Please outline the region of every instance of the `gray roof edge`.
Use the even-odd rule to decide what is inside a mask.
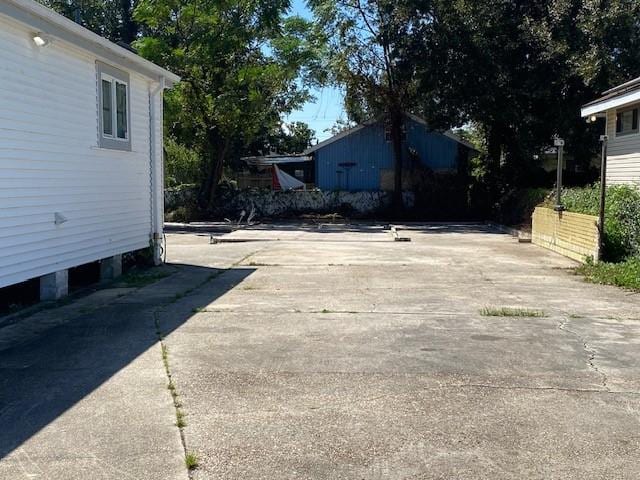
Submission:
[[[77,46],[98,56],[105,60],[130,69],[154,80],[165,79],[168,87],[181,80],[179,76],[104,38],[96,34],[33,0],[1,0],[0,5],[0,13],[34,29],[34,33],[39,32]]]
[[[378,122],[382,118],[378,117],[368,122],[365,122],[354,127],[339,133],[309,148],[302,153],[306,155],[312,153],[356,132],[366,127]],[[448,131],[443,133],[435,131],[431,133],[436,133],[447,137],[476,152],[479,151],[472,144],[450,131]],[[429,127],[426,121],[417,115],[410,113],[404,113],[407,117],[428,128]]]

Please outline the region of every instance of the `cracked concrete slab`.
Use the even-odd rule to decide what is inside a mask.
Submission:
[[[180,266],[172,276],[144,288],[123,292],[100,291],[64,306],[45,310],[0,329],[0,479],[36,478],[49,479],[188,479],[184,448],[176,423],[176,412],[169,392],[154,317],[156,311],[186,295],[219,274],[221,269]],[[173,319],[169,328],[173,329],[189,319],[190,311]],[[230,260],[220,268],[228,267],[234,260]]]
[[[450,479],[549,479],[630,479],[640,477],[640,391],[637,346],[640,336],[638,297],[613,288],[590,285],[571,273],[574,262],[480,226],[408,226],[400,231],[413,239],[409,244],[385,241],[383,231],[332,228],[326,237],[313,228],[249,228],[231,235],[272,241],[253,242],[255,251],[237,266],[253,270],[233,280],[235,287],[206,304],[206,288],[192,296],[193,305],[201,305],[188,321],[167,336],[172,371],[187,415],[186,440],[201,460],[195,479],[343,479]],[[248,248],[252,242],[208,246],[198,240],[175,237],[182,262]],[[482,306],[506,306],[544,310],[544,318],[482,317]],[[161,312],[161,324],[178,315],[183,306],[176,304]]]
[[[640,303],[637,296],[614,288],[590,285],[571,273],[574,262],[479,225],[400,225],[400,233],[413,241],[397,243],[380,226],[300,225],[254,226],[229,235],[249,241],[211,245],[207,233],[168,234],[168,258],[177,272],[153,285],[127,292],[103,292],[91,299],[44,312],[17,328],[0,330],[0,478],[187,479],[184,451],[195,452],[200,464],[192,479],[549,479],[635,479],[640,477],[640,356]],[[180,437],[155,327],[159,326],[168,350],[169,367],[187,422]],[[479,311],[485,306],[543,309],[543,318],[483,317]]]

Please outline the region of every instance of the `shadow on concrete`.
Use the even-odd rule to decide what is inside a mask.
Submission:
[[[410,231],[414,233],[431,234],[447,234],[456,233],[479,234],[500,234],[509,235],[489,225],[478,223],[439,223],[437,224],[424,224],[420,225],[416,224],[398,225],[398,231]]]
[[[0,352],[0,458],[4,458],[31,437],[56,419],[159,341],[156,326],[156,312],[170,306],[172,315],[164,316],[161,331],[166,335],[184,324],[198,308],[210,304],[253,273],[255,269],[247,268],[217,269],[183,265],[177,267],[178,273],[116,300],[107,306],[91,313],[82,313],[67,319],[26,343]],[[56,314],[55,308],[48,317],[52,324]],[[160,350],[157,360],[161,366]]]

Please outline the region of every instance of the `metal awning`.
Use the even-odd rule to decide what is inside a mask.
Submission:
[[[242,157],[241,160],[252,166],[266,166],[287,164],[294,163],[299,163],[312,161],[314,157],[307,155],[269,155],[265,156],[258,156]]]

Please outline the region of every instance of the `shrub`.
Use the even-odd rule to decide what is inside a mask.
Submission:
[[[577,268],[577,273],[584,275],[586,280],[593,283],[606,284],[614,285],[638,291],[640,291],[640,257],[631,257],[620,263],[611,263],[601,262],[596,264],[589,262]]]
[[[604,254],[605,259],[614,262],[621,261],[628,257],[640,254],[640,191],[631,186],[626,185],[608,186],[606,196],[605,221]],[[598,215],[600,190],[599,183],[588,187],[566,189],[563,193],[563,203],[568,211],[593,215]]]
[[[536,206],[542,203],[549,194],[549,189],[545,188],[528,188],[524,189],[512,189],[505,193],[494,207],[493,217],[500,223],[508,225],[517,225],[515,226],[525,225],[529,226],[531,222],[531,217]]]
[[[197,152],[186,147],[180,144],[173,138],[169,137],[165,139],[165,187],[172,187],[185,184],[198,184],[201,179],[201,159]]]

